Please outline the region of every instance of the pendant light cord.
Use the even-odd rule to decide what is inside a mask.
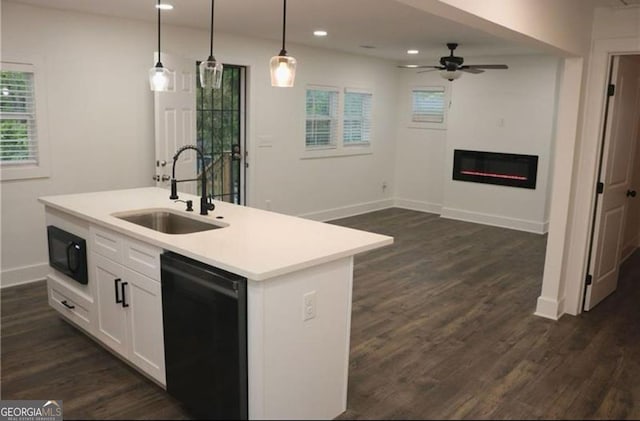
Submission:
[[[280,55],[286,55],[285,45],[286,31],[286,16],[287,4],[287,0],[283,0],[284,5],[283,6],[283,22],[282,43],[282,52],[284,52],[285,53]]]
[[[214,56],[213,55],[213,47],[214,27],[214,12],[215,0],[211,0],[211,15],[210,36],[210,57]]]
[[[161,10],[159,6],[160,6],[160,0],[157,0],[157,5],[158,13],[157,11],[158,25],[158,64],[162,65],[161,64]],[[156,65],[156,67],[160,67],[158,66]]]

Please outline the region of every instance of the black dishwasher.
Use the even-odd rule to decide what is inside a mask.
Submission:
[[[168,393],[179,400],[195,417],[206,419],[248,419],[247,332],[246,309],[246,279],[236,275],[171,252],[161,254],[161,273],[166,375]]]

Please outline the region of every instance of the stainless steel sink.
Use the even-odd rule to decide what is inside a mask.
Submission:
[[[126,221],[160,232],[168,234],[185,234],[223,228],[227,225],[220,225],[186,216],[167,210],[148,210],[115,214],[113,216]]]

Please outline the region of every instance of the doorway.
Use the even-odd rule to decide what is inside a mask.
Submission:
[[[616,290],[621,263],[640,245],[640,205],[637,193],[640,189],[640,138],[640,55],[612,56],[610,67],[607,101],[604,117],[605,124],[603,130],[598,173],[598,186],[595,202],[596,209],[591,227],[591,239],[588,260],[588,275],[584,291],[583,310],[588,311]]]
[[[245,134],[246,120],[245,106],[246,100],[246,67],[224,64],[222,83],[221,89],[205,90],[198,85],[196,92],[197,146],[203,151],[208,184],[207,191],[211,193],[215,199],[237,204],[246,204],[246,166],[243,151],[246,151],[246,138]],[[201,164],[198,162],[198,175],[202,172]],[[201,186],[197,185],[200,193]]]
[[[199,84],[198,62],[193,59],[165,53],[162,57],[166,67],[171,70],[168,91],[154,93],[155,135],[155,159],[156,173],[153,178],[157,187],[168,188],[172,176],[181,181],[177,187],[177,191],[196,195],[201,193],[201,176],[205,170],[208,194],[219,200],[242,205],[246,204],[247,141],[246,130],[247,84],[246,67],[225,64],[221,89],[203,90]],[[177,161],[173,162],[176,151],[187,145],[196,145],[204,153],[204,167],[195,151],[187,149]]]

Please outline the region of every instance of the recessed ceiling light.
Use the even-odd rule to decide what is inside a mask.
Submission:
[[[407,50],[407,54],[414,55],[419,53],[419,50],[413,49],[409,49],[411,50]]]
[[[327,31],[323,30],[315,30],[313,33],[314,36],[319,37],[324,37],[328,35]]]
[[[414,64],[410,64],[405,66],[408,68],[416,68],[419,66]]]
[[[163,10],[173,10],[174,8],[174,6],[173,5],[164,3],[165,4],[162,4],[156,5],[156,8]]]

